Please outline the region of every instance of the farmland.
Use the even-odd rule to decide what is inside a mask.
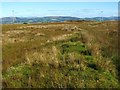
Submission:
[[[118,22],[116,21],[106,21],[102,22],[90,21],[84,21],[73,21],[59,22],[28,24],[2,24],[2,59],[3,57],[2,66],[2,75],[3,81],[2,79],[3,88],[23,88],[21,87],[30,88],[36,88],[34,87],[41,88],[116,88],[120,87],[119,85],[117,67],[118,54],[117,53],[118,48],[117,44]]]

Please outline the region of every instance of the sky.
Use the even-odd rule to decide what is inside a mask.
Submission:
[[[9,17],[13,16],[18,17],[37,17],[54,16],[64,16],[81,17],[81,18],[88,17],[101,17],[118,16],[118,3],[116,2],[2,2],[1,4],[0,2],[0,6],[2,10],[1,11],[0,17]]]
[[[119,2],[119,0],[0,0],[2,2]]]

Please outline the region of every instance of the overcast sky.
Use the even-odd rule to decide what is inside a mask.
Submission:
[[[101,17],[106,16],[104,17],[111,16],[117,16],[118,14],[118,2],[2,2],[0,6],[1,6],[2,9],[1,16],[4,17],[14,16],[19,17],[36,17],[53,16],[65,16],[82,17],[94,17],[103,16]]]

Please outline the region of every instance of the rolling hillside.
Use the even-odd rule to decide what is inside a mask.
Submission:
[[[0,19],[1,22],[1,19],[3,24],[18,23],[32,23],[47,22],[62,22],[70,20],[90,20],[99,21],[103,20],[101,21],[114,20],[118,20],[118,17],[100,17],[86,18],[81,18],[66,16],[50,16],[46,17],[14,17],[14,23],[13,21],[13,17],[5,17]]]

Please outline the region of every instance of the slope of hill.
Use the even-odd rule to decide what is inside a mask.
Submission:
[[[101,21],[110,20],[118,20],[118,17],[101,17],[87,18],[79,18],[75,17],[63,16],[51,16],[47,17],[14,17],[14,23],[13,21],[13,17],[5,17],[0,19],[0,21],[1,19],[3,24],[16,23],[31,23],[46,22],[61,22],[71,20],[90,20],[99,21],[103,20]]]

